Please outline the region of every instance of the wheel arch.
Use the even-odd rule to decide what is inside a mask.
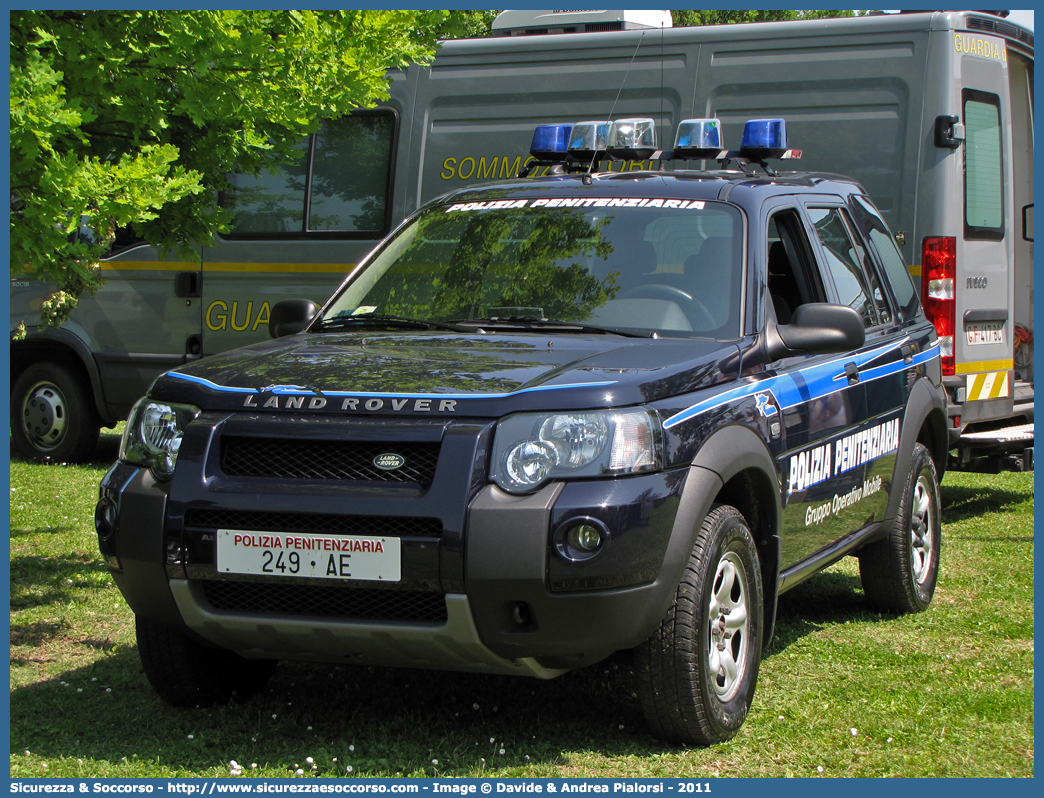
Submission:
[[[933,391],[926,379],[920,379],[912,387],[903,417],[899,447],[896,458],[895,475],[906,473],[913,454],[915,443],[922,443],[928,450],[935,465],[938,481],[942,480],[948,458],[945,401],[940,390]],[[897,516],[902,491],[892,489],[885,516],[888,520]]]
[[[782,516],[781,493],[779,478],[771,452],[759,435],[749,428],[741,425],[730,425],[718,431],[702,446],[693,461],[693,465],[715,473],[719,480],[712,495],[702,502],[703,514],[696,520],[701,522],[712,504],[727,504],[734,507],[744,516],[757,546],[764,594],[763,650],[770,644],[773,635],[778,594],[781,547],[780,525]]]
[[[49,361],[63,365],[73,371],[90,390],[98,417],[104,424],[111,425],[120,420],[111,418],[106,408],[99,370],[89,346],[79,337],[63,328],[30,331],[24,340],[10,342],[10,377],[12,390],[18,378],[26,368],[38,362]]]

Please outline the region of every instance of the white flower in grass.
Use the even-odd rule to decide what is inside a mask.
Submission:
[[[353,768],[351,765],[347,765],[349,766],[346,766],[346,773],[350,773],[353,772]]]
[[[194,735],[190,734],[188,734],[187,737],[188,740],[192,740],[194,739]]]
[[[495,738],[491,737],[489,741],[491,744],[495,744]]]
[[[478,703],[473,703],[473,710],[479,710],[480,707]]]
[[[257,763],[252,763],[250,767],[251,767],[252,770],[256,770],[258,766]]]
[[[308,731],[312,731],[313,729],[313,727],[312,726],[308,726],[307,729]]]
[[[277,714],[272,714],[271,718],[274,720],[278,719],[277,718]]]
[[[438,766],[439,762],[438,763],[438,759],[432,759],[431,762],[433,766]]]
[[[505,754],[505,750],[504,748],[500,748],[499,750],[499,754],[500,756],[504,756]]]
[[[314,764],[314,759],[310,756],[305,759],[306,763],[310,765]]]
[[[853,737],[857,736],[858,732],[857,728],[852,727],[854,728],[850,728],[850,733]]]
[[[350,744],[348,747],[348,749],[350,752],[354,752],[355,749],[354,744]]]
[[[819,773],[823,773],[824,772],[824,768],[822,766],[818,766],[817,768],[817,772]]]
[[[303,769],[298,768],[295,772],[295,774],[299,776],[303,775],[304,772]]]

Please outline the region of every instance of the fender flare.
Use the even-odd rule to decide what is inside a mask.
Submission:
[[[920,431],[933,413],[937,413],[943,427],[934,431],[941,436],[942,451],[931,450],[932,457],[938,463],[939,455],[943,458],[939,476],[941,480],[946,454],[946,431],[945,427],[946,409],[942,392],[938,390],[932,391],[926,378],[921,378],[912,386],[902,419],[899,448],[897,453],[892,487],[885,515],[885,520],[894,519],[897,515],[902,491],[898,489],[898,475],[905,473],[906,466],[910,463],[914,446],[918,442]]]
[[[59,348],[68,351],[83,368],[87,375],[98,416],[104,423],[114,423],[122,419],[112,419],[107,411],[99,372],[90,347],[81,337],[64,327],[40,329],[31,327],[22,341],[11,341],[12,348],[53,350]]]
[[[718,430],[699,449],[690,467],[674,524],[664,566],[664,576],[676,585],[680,582],[700,526],[724,487],[736,475],[747,470],[754,470],[763,474],[770,483],[776,486],[770,501],[772,518],[761,518],[758,527],[752,529],[763,559],[762,568],[764,599],[764,629],[763,646],[768,646],[773,634],[777,602],[782,545],[781,531],[782,508],[778,474],[771,454],[763,440],[750,428],[734,423]]]

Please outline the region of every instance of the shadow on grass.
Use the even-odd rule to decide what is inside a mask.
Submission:
[[[805,636],[820,630],[826,625],[854,621],[887,623],[894,616],[882,615],[868,605],[858,576],[831,572],[817,574],[779,597],[774,638],[770,646],[762,655],[767,658],[782,651]]]
[[[1017,510],[1017,505],[1033,500],[1032,486],[1024,491],[985,487],[972,488],[961,486],[950,486],[943,484],[941,490],[942,516],[944,523],[953,523],[978,517],[986,513],[1010,513]]]
[[[22,609],[26,607],[65,603],[75,596],[77,591],[86,586],[94,587],[96,578],[90,576],[108,572],[107,566],[91,557],[73,555],[48,557],[27,555],[12,557],[10,561],[10,605],[12,609]],[[48,584],[57,574],[73,582],[60,585]]]
[[[94,450],[88,458],[80,464],[106,468],[114,462],[118,457],[121,435],[113,431],[104,429],[100,433],[98,442]],[[12,439],[10,446],[10,461],[15,462],[25,463],[30,461],[19,453]],[[59,466],[63,463],[47,461],[45,464]]]
[[[89,666],[11,692],[11,751],[31,750],[34,756],[95,759],[118,765],[124,755],[196,772],[225,767],[230,759],[292,769],[310,755],[321,765],[338,756],[341,776],[349,763],[357,776],[424,770],[434,776],[431,759],[439,759],[438,775],[471,772],[480,767],[493,776],[512,766],[540,764],[568,767],[571,752],[597,751],[607,756],[647,756],[667,750],[647,732],[633,685],[633,672],[627,661],[611,661],[546,682],[524,678],[291,662],[281,663],[265,692],[243,703],[208,709],[173,709],[161,701],[146,682],[135,648],[119,647]],[[24,634],[45,634],[42,628]]]

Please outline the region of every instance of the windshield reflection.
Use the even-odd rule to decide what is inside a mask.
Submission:
[[[737,338],[741,286],[742,218],[737,209],[723,203],[698,202],[692,208],[634,207],[548,207],[539,200],[506,201],[434,207],[410,221],[327,308],[322,321],[326,325],[348,318],[362,322],[367,316],[441,322],[550,320],[613,328],[657,331],[661,334],[724,338]],[[515,202],[527,207],[491,207]]]

